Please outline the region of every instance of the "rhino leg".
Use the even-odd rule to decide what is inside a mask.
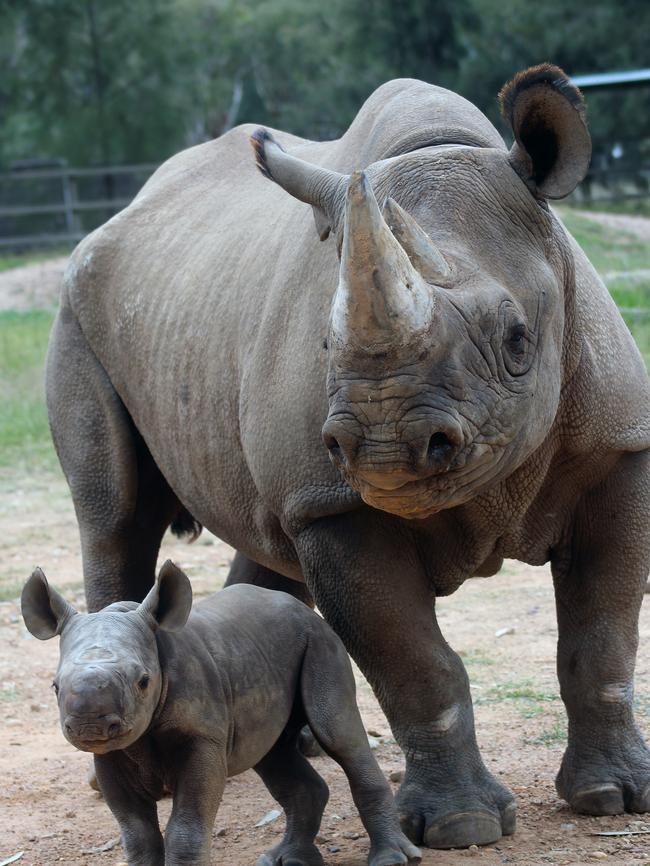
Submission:
[[[321,634],[312,632],[303,662],[301,674],[301,693],[304,709],[315,736],[324,749],[342,767],[348,778],[353,798],[370,839],[369,866],[393,866],[421,860],[421,853],[400,831],[397,812],[390,787],[372,754],[364,726],[356,704],[354,676],[345,648],[330,630],[323,629]]]
[[[46,383],[49,418],[57,453],[70,487],[80,531],[86,594],[89,610],[93,611],[119,600],[141,600],[153,583],[157,556],[163,533],[180,509],[180,504],[162,476],[107,375],[88,345],[71,311],[64,303],[54,325],[47,361]]]
[[[294,729],[285,731],[273,748],[254,768],[272,795],[284,809],[286,817],[286,828],[284,837],[279,844],[258,858],[256,866],[321,866],[324,861],[314,842],[329,795],[327,784],[296,748],[297,733]]]
[[[570,545],[556,557],[553,566],[559,631],[558,654],[558,674],[569,721],[568,744],[556,782],[557,790],[576,811],[596,815],[650,811],[650,753],[633,718],[633,676],[638,640],[638,617],[650,563],[650,454],[642,453],[622,455],[606,482],[586,496],[576,516]]]
[[[250,559],[242,553],[237,551],[233,561],[224,587],[243,583],[288,593],[313,608],[314,603],[307,587],[304,583],[288,578]]]
[[[311,525],[298,536],[296,544],[306,578],[318,606],[369,680],[389,721],[395,738],[406,755],[406,774],[396,801],[404,830],[413,841],[442,849],[488,843],[514,831],[515,815],[514,797],[485,768],[476,741],[468,679],[462,662],[443,639],[434,616],[434,596],[409,529],[395,531],[395,523],[378,513],[365,510],[343,516],[326,518]]]

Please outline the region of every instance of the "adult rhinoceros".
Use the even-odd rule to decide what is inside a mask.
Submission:
[[[650,808],[650,756],[633,719],[632,700],[638,613],[650,561],[649,392],[645,367],[608,293],[546,202],[567,195],[585,174],[591,152],[581,96],[559,69],[544,65],[519,74],[502,92],[502,107],[516,139],[510,150],[479,110],[454,93],[413,80],[391,81],[373,93],[341,140],[319,143],[245,126],[173,157],[157,171],[131,205],[80,244],[68,270],[48,358],[47,387],[52,430],[80,523],[87,596],[91,610],[122,598],[141,599],[152,584],[161,536],[170,523],[191,524],[190,515],[239,550],[230,579],[308,590],[371,682],[408,764],[397,802],[411,838],[437,848],[490,842],[514,831],[514,797],[488,772],[477,749],[467,674],[438,629],[433,610],[436,596],[452,593],[468,576],[495,574],[504,557],[553,566],[559,625],[558,671],[569,720],[569,740],[556,785],[577,811],[599,815]]]

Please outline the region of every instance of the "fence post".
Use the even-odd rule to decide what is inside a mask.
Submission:
[[[71,234],[76,231],[76,222],[74,210],[75,196],[76,191],[73,187],[69,172],[65,170],[61,178],[62,182],[63,202],[65,209],[66,230]]]

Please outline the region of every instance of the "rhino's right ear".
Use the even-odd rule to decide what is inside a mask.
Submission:
[[[161,568],[157,579],[154,585],[139,607],[141,612],[153,618],[157,627],[169,631],[178,631],[185,625],[192,606],[192,591],[189,579],[171,560],[167,560]]]
[[[62,596],[49,586],[47,579],[40,568],[36,568],[23,588],[21,599],[22,614],[26,627],[33,636],[41,640],[46,640],[60,634],[68,620],[77,613],[74,609]]]
[[[257,167],[263,175],[273,181],[295,198],[312,206],[316,227],[320,240],[326,240],[332,230],[336,228],[344,209],[346,189],[349,181],[349,177],[304,161],[286,152],[266,129],[259,128],[251,135],[251,143],[255,152]]]

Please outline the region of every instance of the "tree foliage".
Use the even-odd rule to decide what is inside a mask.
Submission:
[[[193,0],[0,0],[0,120],[0,164],[31,158],[60,158],[76,165],[158,161],[183,147],[220,134],[238,122],[254,121],[315,138],[335,137],[344,129],[369,93],[384,80],[400,76],[416,77],[458,90],[497,119],[496,95],[502,83],[523,67],[548,60],[564,67],[569,75],[649,66],[650,4],[629,0],[593,0],[588,6],[568,0],[532,4],[527,0],[333,0]],[[641,155],[650,149],[650,88],[590,95],[590,121],[597,147],[604,151],[619,137],[630,139],[629,150]]]

